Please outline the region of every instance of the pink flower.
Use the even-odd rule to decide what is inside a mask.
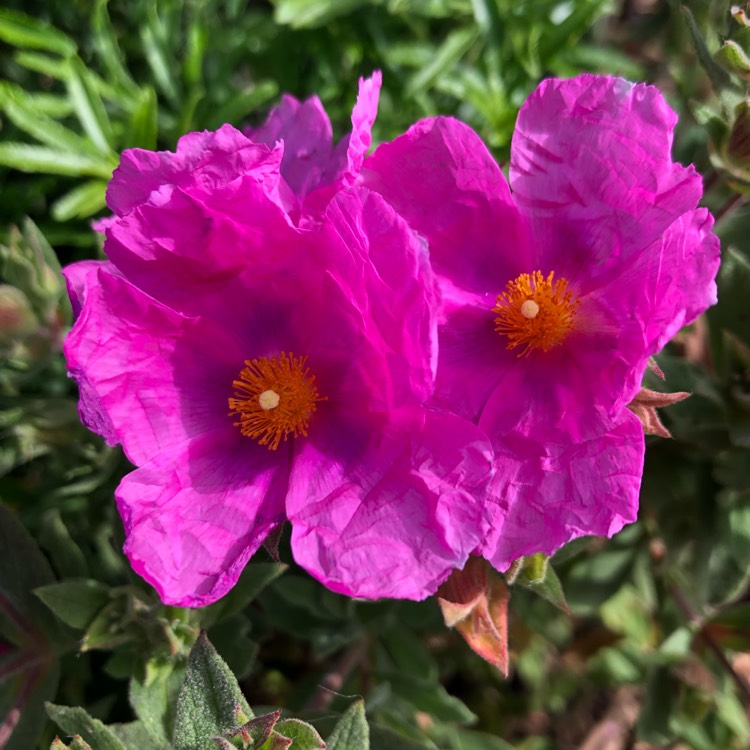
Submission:
[[[589,534],[611,535],[636,518],[644,449],[643,428],[635,415],[625,408],[638,392],[647,362],[677,331],[716,301],[715,277],[719,260],[719,242],[711,232],[713,220],[706,210],[695,208],[703,191],[697,171],[672,162],[670,152],[676,116],[656,89],[614,78],[585,75],[569,80],[545,80],[520,111],[511,151],[510,176],[512,195],[499,168],[474,132],[456,120],[439,118],[422,121],[391,143],[381,146],[364,164],[360,182],[382,194],[418,233],[426,238],[447,305],[441,332],[435,403],[477,423],[491,439],[496,453],[496,473],[489,490],[498,501],[498,515],[481,551],[500,570],[521,555],[552,552],[574,537]]]
[[[379,94],[382,78],[380,71],[375,71],[369,79],[360,78],[358,98],[351,116],[352,130],[333,147],[331,123],[318,97],[313,96],[303,102],[288,94],[284,95],[280,104],[270,112],[266,121],[261,127],[245,129],[245,133],[253,142],[271,147],[278,145],[282,150],[280,173],[296,199],[286,206],[296,222],[303,223],[316,220],[336,193],[355,182],[371,144],[371,129],[377,114]]]
[[[69,369],[79,385],[81,418],[111,444],[120,443],[137,469],[124,478],[115,495],[126,531],[125,550],[135,570],[156,587],[165,603],[188,606],[207,605],[227,592],[267,535],[286,519],[292,522],[292,549],[297,562],[335,591],[362,597],[421,598],[433,593],[455,567],[461,567],[487,531],[488,514],[483,495],[492,456],[480,430],[468,421],[422,407],[433,388],[438,301],[424,245],[379,195],[358,187],[339,191],[314,230],[294,228],[282,202],[281,149],[255,144],[227,125],[215,133],[193,133],[180,140],[175,154],[127,150],[107,192],[114,217],[105,227],[108,262],[77,264],[66,269],[72,299],[81,311],[64,347]]]

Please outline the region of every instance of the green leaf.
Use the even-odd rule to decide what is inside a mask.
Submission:
[[[85,131],[93,143],[104,155],[111,155],[114,142],[111,125],[103,102],[93,82],[90,72],[79,58],[71,58],[67,63],[67,75],[66,79],[69,95],[73,103],[78,118]]]
[[[51,205],[51,212],[54,219],[61,222],[65,222],[77,218],[87,218],[95,214],[105,207],[107,182],[100,180],[89,180],[66,193]]]
[[[71,577],[88,577],[89,573],[87,561],[81,549],[71,536],[57,509],[52,509],[44,515],[39,540],[41,546],[48,554],[60,578]]]
[[[144,726],[140,721],[121,724],[113,724],[108,726],[109,730],[123,743],[128,750],[167,750],[169,744],[158,743],[151,738]]]
[[[670,731],[669,719],[673,712],[675,694],[678,688],[675,680],[671,675],[668,667],[660,666],[654,669],[647,678],[644,704],[638,719],[638,730],[637,734],[639,738],[652,743],[664,743],[674,739]]]
[[[45,22],[8,9],[0,9],[0,39],[16,47],[42,49],[64,56],[74,54],[76,50],[76,43],[63,33],[57,30]]]
[[[465,729],[457,729],[452,731],[458,742],[461,750],[514,750],[513,746],[498,737],[487,734]]]
[[[477,717],[462,701],[455,697],[450,695],[440,683],[423,680],[411,675],[399,675],[391,680],[391,686],[393,693],[401,697],[413,705],[417,710],[422,711],[442,722],[466,725],[475,722]]]
[[[219,601],[201,610],[201,624],[204,629],[215,623],[228,618],[240,612],[251,602],[272,582],[280,576],[288,569],[287,565],[280,563],[250,563],[243,571],[237,583],[226,596],[222,597]]]
[[[274,731],[283,736],[292,740],[292,745],[294,750],[324,750],[327,746],[316,730],[309,724],[298,719],[290,718],[279,722],[274,726]]]
[[[174,739],[175,750],[216,750],[211,737],[222,734],[237,725],[237,706],[248,718],[253,716],[234,676],[208,640],[205,633],[201,633],[190,654],[186,675],[178,700]]]
[[[366,720],[363,701],[357,700],[350,706],[337,723],[327,741],[327,750],[369,750],[369,728]]]
[[[178,92],[173,69],[176,66],[163,43],[163,35],[160,28],[160,21],[155,7],[150,6],[148,10],[148,19],[141,27],[141,39],[146,59],[151,69],[155,82],[171,103],[176,105],[178,101]]]
[[[569,610],[560,580],[553,568],[549,563],[549,558],[544,555],[538,554],[525,557],[520,571],[514,580],[512,585],[518,585],[532,591],[563,611],[567,613]]]
[[[84,709],[77,707],[69,707],[46,703],[46,709],[49,716],[67,735],[79,735],[96,750],[127,750],[120,740],[100,721],[90,716]]]
[[[84,628],[92,621],[94,617],[109,600],[109,587],[97,581],[88,579],[68,579],[58,583],[54,583],[34,589],[34,593],[47,605],[54,614],[67,624],[76,628]]]
[[[422,638],[418,637],[414,632],[402,626],[397,626],[388,629],[382,636],[382,641],[395,665],[396,671],[402,673],[430,681],[438,679],[438,664]]]
[[[704,38],[696,23],[694,16],[687,6],[681,4],[680,9],[684,17],[689,30],[698,59],[701,65],[708,75],[715,91],[719,93],[724,89],[730,88],[734,85],[729,75],[714,59],[708,48]]]
[[[66,76],[66,66],[60,64],[60,59],[44,54],[32,52],[19,52],[14,55],[14,61],[21,66],[33,71],[49,77],[54,80],[65,80]]]
[[[76,154],[44,147],[12,142],[0,143],[0,165],[16,169],[23,172],[32,173],[42,173],[75,176],[88,175],[101,177],[110,180],[116,161],[103,159],[95,160],[83,154]]]
[[[157,147],[158,121],[158,103],[156,93],[152,87],[146,85],[139,93],[137,102],[133,110],[126,134],[125,145],[130,148],[135,147],[153,150]]]
[[[411,78],[406,87],[405,96],[410,97],[416,93],[428,90],[443,76],[458,63],[479,36],[479,32],[474,28],[461,28],[451,33],[439,48],[431,61]]]
[[[97,149],[87,140],[48,116],[39,104],[39,98],[30,95],[18,86],[5,82],[0,82],[0,105],[8,117],[17,127],[41,142],[53,148],[76,153],[82,153],[97,160],[99,156]]]
[[[236,677],[242,679],[249,674],[255,662],[259,649],[259,645],[248,636],[251,624],[247,616],[237,614],[223,620],[209,629],[210,638],[218,652],[224,655],[229,667]]]
[[[0,737],[4,737],[4,750],[26,750],[35,746],[44,724],[44,701],[53,698],[56,693],[60,675],[58,652],[72,646],[71,639],[66,631],[32,592],[35,588],[53,583],[54,578],[49,564],[31,536],[7,508],[0,503],[0,642],[3,646],[0,656]]]
[[[735,247],[731,245],[724,250],[720,271],[717,278],[718,290],[721,297],[721,304],[716,306],[711,312],[710,318],[712,322],[724,328],[737,336],[746,344],[750,345],[750,328],[747,324],[747,309],[745,299],[745,292],[750,286],[750,259],[743,253]]]
[[[370,737],[370,743],[369,750],[434,750],[435,746],[432,742],[426,739],[424,743],[407,738],[389,728],[373,725],[369,727]]]
[[[295,29],[319,27],[342,15],[350,13],[360,8],[370,4],[373,0],[318,0],[314,2],[307,0],[272,0],[274,7],[274,20],[281,25],[288,25]]]
[[[131,705],[142,725],[152,740],[162,747],[167,745],[174,732],[175,717],[177,701],[184,676],[184,668],[177,668],[166,674],[162,673],[149,682],[136,677],[131,678],[130,684],[129,697]]]
[[[728,70],[744,78],[750,77],[750,59],[741,47],[735,42],[731,40],[725,40],[724,43],[714,55],[714,59],[721,65]]]
[[[635,549],[610,549],[576,561],[566,579],[565,587],[567,602],[574,613],[587,614],[595,612],[600,605],[617,592],[629,575],[634,561]]]
[[[272,81],[265,81],[243,91],[233,92],[225,104],[214,113],[209,120],[209,127],[217,128],[222,124],[228,122],[240,122],[264,104],[278,95],[278,85]]]
[[[121,597],[108,604],[100,610],[88,627],[82,639],[80,650],[84,652],[99,649],[109,650],[130,640],[130,636],[124,632],[121,626],[124,614],[123,609],[125,600]]]
[[[96,0],[92,15],[92,39],[98,54],[111,79],[129,93],[135,95],[138,91],[138,87],[133,80],[125,66],[124,58],[113,29],[107,8],[108,0]]]

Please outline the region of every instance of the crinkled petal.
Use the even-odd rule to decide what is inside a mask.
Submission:
[[[367,300],[366,314],[372,317],[385,345],[383,353],[397,388],[407,388],[421,402],[431,394],[437,355],[437,313],[440,305],[436,281],[431,273],[426,245],[381,197],[375,193],[359,188],[342,192],[334,199],[327,210],[325,227],[329,234],[336,234],[351,255],[352,262],[348,272],[333,258],[329,268],[339,267],[359,299]],[[407,383],[399,384],[406,377]]]
[[[224,186],[243,175],[251,174],[271,193],[278,181],[282,149],[269,149],[265,144],[256,144],[230,125],[224,125],[216,131],[191,132],[179,139],[176,152],[157,152],[141,149],[129,149],[123,152],[119,166],[115,171],[107,190],[107,205],[117,216],[125,216],[138,206],[148,201],[154,192],[167,185],[188,189],[195,188],[207,193]]]
[[[491,305],[484,296],[471,294],[456,288],[449,289],[443,286],[446,297],[445,319],[439,330],[439,359],[433,398],[433,403],[438,406],[477,423],[489,398],[502,378],[505,367],[516,365],[516,355],[506,352],[506,342],[494,329],[494,315],[491,311]]]
[[[606,311],[612,320],[624,321],[618,351],[636,374],[637,382],[632,383],[613,407],[616,411],[630,401],[640,387],[641,378],[650,356],[656,353],[684,326],[717,301],[716,278],[720,257],[720,241],[711,231],[713,219],[706,209],[697,209],[681,216],[650,246],[590,295],[601,311]]]
[[[301,241],[298,232],[290,224],[286,213],[268,198],[259,184],[250,176],[235,181],[212,196],[212,205],[207,205],[181,189],[166,186],[152,195],[151,201],[140,206],[108,228],[105,251],[112,262],[134,283],[156,298],[170,305],[178,305],[195,295],[197,287],[222,281],[253,265],[269,254],[281,256]]]
[[[320,178],[318,189],[311,192],[305,200],[299,226],[316,226],[330,201],[341,190],[351,186],[356,182],[372,140],[371,130],[377,115],[379,95],[382,79],[380,71],[375,71],[369,79],[360,78],[358,98],[352,113],[352,131],[339,141],[331,155],[328,166]]]
[[[106,230],[111,224],[117,220],[117,217],[111,215],[92,221],[91,228],[96,232],[101,234],[105,234]]]
[[[433,593],[454,568],[461,568],[484,534],[489,513],[484,500],[484,488],[489,477],[491,453],[485,439],[472,424],[446,413],[401,410],[363,420],[361,415],[339,415],[326,421],[296,452],[286,511],[292,523],[292,546],[295,560],[328,587],[347,595],[369,598],[387,597],[421,599]]]
[[[231,385],[246,355],[236,341],[208,319],[187,318],[161,305],[125,280],[102,267],[89,272],[85,279],[86,303],[64,346],[68,367],[80,390],[79,412],[84,423],[112,444],[121,443],[128,457],[137,465],[149,460],[158,453],[190,437],[220,425],[232,425],[232,418],[228,416],[228,399],[232,394]]]
[[[626,524],[636,520],[644,453],[643,429],[637,417],[625,409],[615,422],[605,423],[589,438],[550,439],[543,443],[525,440],[524,432],[514,433],[493,441],[496,457],[496,473],[488,491],[499,501],[489,507],[498,513],[480,552],[497,568],[504,571],[517,557],[538,553],[551,554],[572,539],[586,535],[612,536]]]
[[[381,145],[364,163],[361,183],[382,194],[411,227],[427,239],[433,268],[439,276],[448,278],[452,284],[476,294],[486,295],[491,302],[503,291],[508,281],[529,270],[530,254],[525,226],[511,198],[508,186],[498,166],[477,134],[458,120],[440,117],[420,121],[391,143]]]
[[[585,74],[569,80],[547,79],[532,93],[520,111],[512,143],[510,176],[515,202],[532,223],[535,249],[533,268],[581,281],[583,294],[600,285],[603,280],[624,272],[681,215],[694,209],[702,194],[701,179],[693,167],[686,168],[671,161],[672,132],[677,118],[656,88],[615,78]]]
[[[331,123],[318,97],[314,96],[302,102],[289,95],[284,95],[280,104],[271,111],[265,123],[259,128],[246,130],[246,135],[255,142],[273,147],[277,141],[283,141],[284,147],[281,165],[281,174],[292,189],[297,197],[302,198],[311,190],[319,186],[322,175],[329,167],[333,152]]]
[[[78,317],[85,301],[86,291],[86,276],[91,272],[99,268],[104,268],[110,273],[118,274],[117,270],[114,265],[106,261],[84,260],[66,266],[62,271],[65,278],[68,295],[70,300],[74,319]]]
[[[638,394],[649,358],[663,347],[683,325],[688,324],[716,300],[715,278],[719,261],[719,239],[710,232],[713,220],[704,208],[682,215],[650,246],[633,258],[631,264],[582,298],[576,321],[576,332],[562,345],[569,357],[565,365],[556,369],[544,368],[543,373],[569,385],[568,407],[591,405],[614,417]],[[596,387],[590,388],[593,377]]]
[[[284,496],[287,489],[290,453],[284,446],[273,452],[244,436],[230,426],[200,435],[161,454],[123,479],[116,492],[116,500],[125,527],[126,539],[124,550],[136,572],[155,587],[165,604],[196,607],[207,605],[224,595],[236,582],[244,566],[275,526],[284,520]]]
[[[350,185],[361,170],[363,162],[372,143],[372,137],[371,130],[377,116],[380,89],[382,84],[382,75],[380,71],[375,71],[369,79],[360,78],[358,98],[351,115],[352,128],[347,147],[347,173],[344,177],[345,184]]]

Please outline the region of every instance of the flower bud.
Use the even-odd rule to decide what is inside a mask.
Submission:
[[[5,343],[12,339],[24,338],[37,328],[38,322],[27,297],[19,288],[6,284],[0,284],[0,343]]]

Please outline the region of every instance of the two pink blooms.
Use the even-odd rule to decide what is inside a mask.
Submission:
[[[78,263],[65,269],[77,320],[64,346],[70,372],[79,385],[81,419],[111,444],[120,443],[137,468],[123,479],[115,495],[126,530],[125,554],[166,603],[200,607],[224,595],[269,534],[290,520],[292,553],[300,566],[335,591],[358,597],[425,598],[475,554],[502,570],[523,554],[550,553],[580,534],[611,535],[636,518],[644,452],[643,427],[627,406],[638,391],[649,358],[715,300],[719,250],[696,171],[672,162],[670,152],[675,115],[655,88],[597,75],[542,82],[520,111],[512,146],[509,187],[496,163],[473,130],[452,118],[427,118],[368,155],[381,82],[379,73],[361,83],[350,134],[334,147],[329,120],[318,99],[284,98],[262,127],[242,133],[231,127],[188,135],[170,152],[126,151],[107,191],[112,217],[103,222],[107,261]]]

